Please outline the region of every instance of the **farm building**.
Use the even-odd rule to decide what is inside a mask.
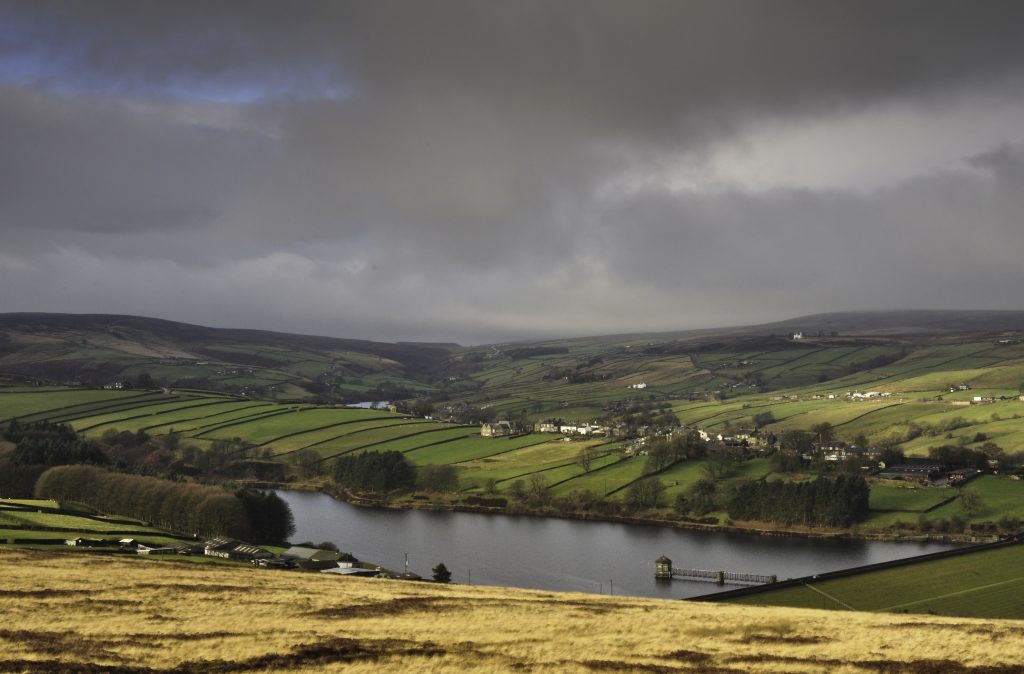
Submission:
[[[228,538],[218,537],[205,542],[203,545],[203,554],[207,556],[224,558],[226,559],[230,557],[230,551],[239,545],[240,541]]]
[[[337,567],[342,554],[336,551],[314,548],[298,546],[293,546],[280,555],[282,559],[291,560],[299,567],[305,569],[325,569]]]
[[[879,477],[890,479],[908,480],[915,481],[932,481],[938,479],[943,473],[943,467],[936,464],[901,464],[890,467],[887,467],[879,473]]]
[[[193,549],[190,545],[186,544],[175,546],[151,547],[144,544],[138,544],[136,551],[138,555],[169,555],[173,554],[182,555],[189,555],[193,553]]]
[[[271,553],[258,546],[248,544],[231,538],[220,537],[209,540],[203,544],[203,555],[243,561],[251,561],[257,559],[274,557]]]

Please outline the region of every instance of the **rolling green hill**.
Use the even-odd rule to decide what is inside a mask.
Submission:
[[[0,314],[0,372],[15,379],[31,379],[45,382],[105,386],[120,382],[143,387],[157,385],[211,389],[270,399],[292,400],[317,398],[351,401],[407,397],[429,388],[425,383],[445,360],[452,345],[398,344],[298,335],[252,330],[216,329],[156,319],[127,316],[54,314]]]

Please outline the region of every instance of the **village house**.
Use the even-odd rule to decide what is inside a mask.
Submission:
[[[644,382],[640,382],[640,383],[631,384],[628,388],[635,389],[646,389],[648,385]]]
[[[539,433],[556,433],[560,432],[560,424],[554,420],[549,420],[547,421],[543,421],[536,425],[536,431]]]
[[[500,421],[493,423],[484,423],[481,427],[481,437],[503,437],[512,435],[513,431],[511,423],[507,421]]]

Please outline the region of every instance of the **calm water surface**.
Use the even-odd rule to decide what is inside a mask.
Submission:
[[[720,589],[714,584],[682,581],[659,582],[654,580],[654,560],[663,554],[672,559],[674,566],[773,575],[783,579],[934,552],[952,547],[946,544],[821,540],[679,530],[662,527],[519,516],[359,508],[321,494],[281,490],[277,493],[291,505],[296,524],[295,541],[331,541],[362,559],[401,571],[408,552],[410,570],[428,578],[432,567],[442,561],[453,573],[454,582],[595,593],[675,598],[706,594]]]

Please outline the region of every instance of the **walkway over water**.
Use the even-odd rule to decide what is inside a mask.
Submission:
[[[702,582],[712,582],[720,585],[724,584],[741,585],[757,585],[777,582],[777,577],[773,575],[764,575],[705,570],[699,569],[673,569],[671,577],[686,580]]]

